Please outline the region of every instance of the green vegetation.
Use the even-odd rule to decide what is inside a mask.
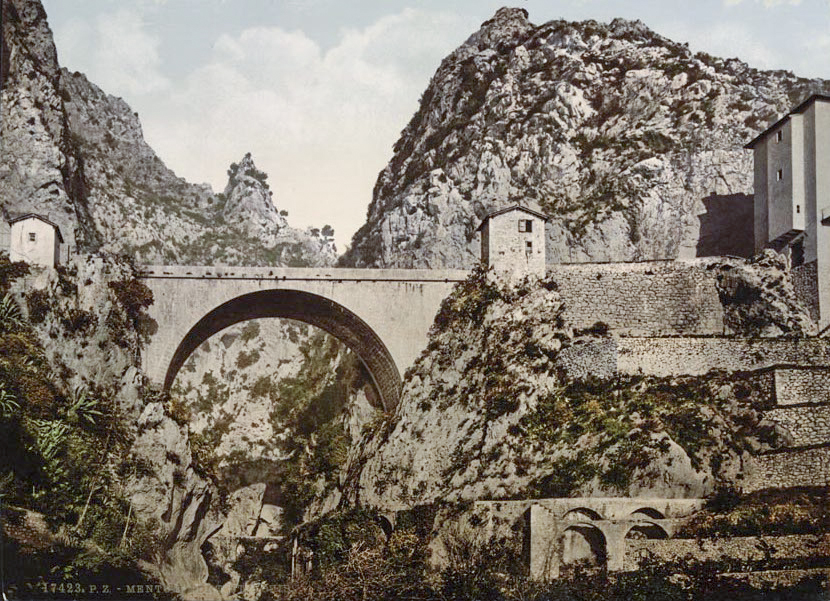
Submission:
[[[25,317],[14,299],[8,293],[0,302],[0,496],[3,503],[4,554],[6,574],[14,577],[8,591],[15,596],[31,596],[40,589],[27,589],[45,584],[105,577],[108,582],[148,581],[135,565],[136,559],[149,559],[158,547],[150,526],[137,521],[123,492],[123,481],[135,468],[128,454],[131,436],[122,423],[115,397],[102,386],[69,386],[64,377],[72,372],[48,360],[34,323]],[[97,319],[90,313],[76,309],[58,320],[64,336],[82,336]],[[67,299],[39,295],[29,296],[27,304],[38,319],[58,309]],[[14,277],[26,271],[0,257],[0,289],[8,290]],[[63,271],[58,293],[78,293],[71,272]]]
[[[676,535],[682,538],[701,538],[768,535],[774,536],[823,533],[830,532],[830,490],[826,488],[798,488],[782,490],[762,490],[746,496],[730,495],[730,489],[721,490],[705,510],[698,513],[690,519]],[[724,497],[729,501],[724,503]]]
[[[634,376],[605,380],[592,379],[573,382],[540,399],[534,410],[520,419],[518,432],[533,442],[572,449],[583,436],[593,442],[551,466],[550,475],[534,484],[535,492],[542,496],[566,496],[597,474],[602,484],[621,492],[627,490],[637,469],[647,467],[651,459],[668,450],[669,439],[682,447],[696,469],[707,467],[718,477],[721,463],[716,458],[730,452],[739,454],[747,450],[752,438],[774,443],[773,431],[760,425],[755,411],[763,401],[745,398],[747,388],[743,383],[744,376],[715,376],[664,378]],[[664,432],[669,438],[658,437]],[[566,494],[549,494],[555,491]]]
[[[654,601],[699,601],[728,598],[733,601],[760,601],[767,598],[820,601],[825,593],[821,577],[808,576],[795,583],[772,590],[759,590],[739,581],[719,578],[719,574],[732,568],[726,563],[685,561],[672,565],[645,560],[640,571],[631,573],[614,573],[576,566],[552,584],[529,580],[522,555],[521,536],[490,539],[452,527],[444,529],[445,567],[437,568],[430,565],[427,546],[431,539],[432,522],[435,512],[433,506],[424,525],[418,526],[403,515],[392,532],[382,530],[383,517],[366,509],[339,511],[304,525],[297,531],[302,552],[315,558],[310,573],[292,580],[287,577],[287,564],[281,569],[258,559],[259,555],[248,554],[234,567],[243,568],[243,575],[272,576],[265,598],[292,601],[319,601],[335,599],[339,601],[391,601],[401,599],[425,601]]]

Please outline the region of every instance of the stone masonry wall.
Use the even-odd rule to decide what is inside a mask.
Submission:
[[[670,337],[656,338],[592,337],[577,340],[573,345],[562,350],[558,358],[558,364],[570,377],[584,377],[588,375],[607,378],[615,374],[630,375],[651,375],[663,377],[678,375],[703,375],[713,370],[736,371],[758,370],[781,364],[799,364],[803,366],[830,366],[830,340],[819,338],[805,338],[750,339],[719,337]],[[829,385],[822,382],[807,382],[808,377],[799,373],[782,375],[792,383],[776,383],[777,395],[800,395],[803,389],[806,396],[798,398],[819,398],[822,389]],[[800,378],[804,380],[801,384],[795,384]],[[770,401],[774,400],[770,389]]]
[[[830,405],[823,406],[779,408],[764,412],[764,418],[772,421],[785,430],[787,439],[786,446],[791,448],[830,444]]]
[[[815,557],[827,557],[830,553],[830,535],[798,535],[771,537],[743,537],[712,539],[631,539],[627,540],[624,567],[626,571],[637,570],[639,560],[648,556],[660,562],[670,562],[683,561],[690,556],[699,561],[731,559],[742,562],[754,562],[781,559],[809,559]]]
[[[748,339],[717,337],[698,337],[694,338],[617,338],[617,372],[624,374],[649,374],[658,376],[687,375],[702,375],[712,370],[739,371],[757,370],[779,364],[797,364],[809,366],[830,366],[830,341],[818,338],[800,338]]]
[[[707,268],[711,261],[662,261],[642,263],[564,264],[548,267],[548,274],[557,284],[560,293],[565,302],[565,320],[576,329],[588,328],[598,322],[606,323],[616,334],[636,336],[686,335],[715,335],[724,333],[723,310],[716,287],[715,273]]]
[[[793,404],[830,402],[830,370],[821,368],[789,367],[783,367],[775,370],[775,401],[779,406]]]
[[[792,281],[795,291],[797,297],[808,311],[810,318],[817,322],[819,318],[819,302],[817,272],[817,261],[814,261],[792,268]]]
[[[755,458],[755,469],[748,471],[749,476],[744,482],[743,489],[746,493],[767,488],[783,488],[801,486],[825,486],[830,485],[830,453],[826,447],[793,451],[787,451],[759,456]]]

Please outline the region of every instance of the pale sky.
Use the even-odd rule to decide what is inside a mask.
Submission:
[[[277,207],[289,211],[289,222],[296,227],[333,225],[340,252],[364,220],[376,177],[392,156],[392,146],[417,108],[418,100],[441,60],[502,6],[504,0],[424,1],[370,0],[43,0],[53,30],[61,65],[82,72],[106,92],[124,98],[140,116],[146,140],[170,168],[193,183],[209,183],[217,192],[225,188],[227,167],[250,151],[258,167],[267,173]],[[511,5],[527,9],[531,23],[540,24],[553,19],[610,21],[614,16],[641,20],[657,33],[717,56],[738,57],[757,68],[790,70],[801,76],[830,78],[830,0],[702,0],[695,2],[608,0],[517,0]]]

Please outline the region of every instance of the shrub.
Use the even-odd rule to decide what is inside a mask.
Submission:
[[[136,279],[129,279],[118,281],[110,282],[109,287],[113,292],[119,305],[123,308],[127,316],[135,325],[138,321],[144,310],[150,306],[153,302],[153,298],[152,291],[142,282]]]
[[[26,299],[30,322],[38,324],[43,322],[50,309],[49,295],[46,290],[32,290],[26,295]]]

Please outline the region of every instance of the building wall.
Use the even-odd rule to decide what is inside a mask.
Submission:
[[[770,239],[769,220],[768,177],[767,139],[759,140],[754,150],[754,236],[755,252],[757,253],[763,250]]]
[[[792,192],[791,167],[791,122],[787,121],[777,129],[769,133],[766,138],[764,147],[767,155],[767,169],[766,178],[769,226],[768,242],[774,240],[792,229],[792,207],[791,196]],[[776,138],[779,130],[784,137],[779,143]],[[782,171],[783,176],[781,180],[777,180],[778,169]]]
[[[706,268],[710,263],[706,261],[659,261],[643,263],[615,263],[555,265],[547,273],[556,283],[565,304],[565,321],[577,329],[587,328],[599,322],[607,324],[616,334],[633,336],[690,335],[718,335],[724,333],[723,310],[716,287],[716,273]]]
[[[807,310],[812,320],[818,323],[820,314],[819,309],[818,266],[816,259],[802,265],[792,268],[791,274],[794,290],[797,298]],[[807,248],[805,248],[805,257],[808,252]],[[815,236],[811,236],[810,239],[815,240]]]
[[[816,132],[825,132],[824,135],[816,135],[814,143],[814,162],[808,164],[807,181],[810,187],[817,213],[817,224],[814,234],[816,242],[816,254],[819,267],[817,275],[820,312],[819,325],[823,330],[830,322],[830,225],[821,225],[821,214],[824,209],[830,216],[830,102],[814,102],[806,114],[815,125],[811,125]]]
[[[25,261],[30,264],[46,266],[53,266],[57,264],[59,259],[59,244],[54,227],[38,219],[32,218],[16,222],[11,225],[10,261]],[[29,238],[30,233],[35,233],[36,240],[31,242]]]
[[[490,217],[486,226],[489,251],[489,263],[496,272],[521,277],[527,274],[534,274],[542,277],[545,273],[545,222],[522,210],[514,210],[496,216]],[[519,232],[518,222],[529,218],[532,223],[532,231],[527,233]],[[529,254],[526,250],[526,242],[532,243],[532,250]]]

